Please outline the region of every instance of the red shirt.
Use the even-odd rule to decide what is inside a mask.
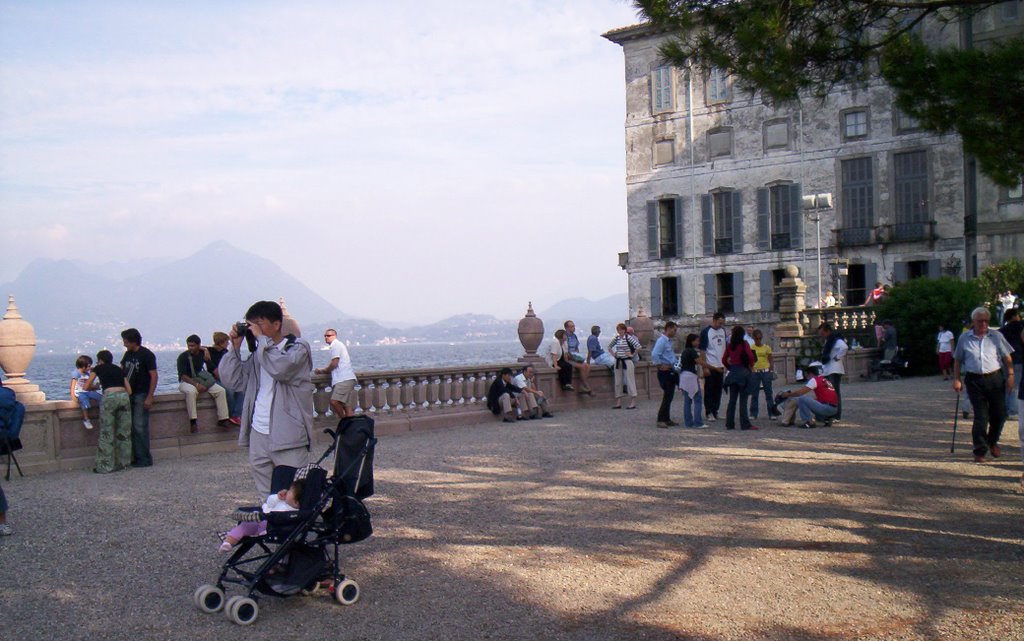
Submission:
[[[756,357],[748,344],[744,339],[740,346],[733,347],[731,341],[726,344],[723,358],[723,362],[727,367],[733,365],[741,365],[751,370],[756,361]]]
[[[817,401],[825,404],[829,404],[834,406],[838,406],[838,397],[834,387],[828,379],[824,376],[816,376],[808,382],[807,386],[813,390]],[[814,383],[813,387],[810,383]]]

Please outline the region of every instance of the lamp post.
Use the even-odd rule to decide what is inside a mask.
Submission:
[[[820,230],[820,223],[822,215],[824,212],[832,209],[832,193],[822,193],[804,196],[802,200],[803,208],[808,214],[810,219],[815,223],[816,231],[816,251],[817,273],[817,286],[818,306],[820,306],[822,298],[821,259]]]

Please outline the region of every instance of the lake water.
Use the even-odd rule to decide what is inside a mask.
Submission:
[[[514,362],[524,351],[518,340],[512,341],[469,343],[425,343],[390,345],[357,345],[348,347],[356,372],[372,372],[403,369],[414,369]],[[70,380],[77,354],[36,354],[26,374],[31,382],[40,386],[48,400],[69,399]],[[176,359],[180,351],[155,351],[159,376],[158,391],[177,391]],[[315,367],[322,367],[328,363],[328,352],[317,350],[314,345],[313,359]],[[121,357],[124,350],[116,350],[114,356],[117,362]]]

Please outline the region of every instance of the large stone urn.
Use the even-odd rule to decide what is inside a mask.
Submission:
[[[544,325],[542,319],[538,318],[533,310],[532,301],[528,303],[528,309],[524,317],[519,321],[518,328],[518,333],[520,341],[524,348],[525,354],[517,360],[518,362],[525,363],[531,363],[540,362],[544,360],[537,352],[544,336]]]
[[[283,320],[282,321],[282,334],[286,335],[291,334],[297,337],[301,337],[301,330],[299,324],[290,314],[287,309],[284,298],[282,296],[278,301],[282,309]]]
[[[4,385],[14,390],[18,399],[24,403],[45,401],[45,395],[38,386],[30,383],[25,377],[25,373],[33,358],[36,343],[34,329],[30,323],[23,319],[15,303],[14,296],[10,294],[7,311],[0,322],[0,367],[6,375]]]
[[[636,317],[632,318],[626,325],[633,328],[635,334],[641,345],[643,353],[647,354],[654,335],[654,325],[653,321],[647,314],[642,304],[638,309]]]

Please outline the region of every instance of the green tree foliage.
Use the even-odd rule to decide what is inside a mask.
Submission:
[[[877,70],[893,90],[897,105],[928,131],[960,134],[966,150],[976,156],[983,172],[1000,184],[1012,185],[1024,171],[1024,38],[1006,39],[996,46],[969,50],[926,47],[914,29],[927,18],[946,24],[947,29],[958,29],[960,20],[1001,2],[985,0],[635,0],[635,7],[652,25],[674,35],[660,48],[664,59],[681,68],[692,62],[702,68],[716,67],[730,72],[742,88],[760,92],[773,103],[792,102],[809,93],[823,99],[837,84],[866,82]]]
[[[890,319],[897,330],[899,343],[910,364],[909,371],[914,374],[928,375],[937,373],[936,345],[937,325],[942,324],[958,335],[963,321],[983,301],[983,295],[975,281],[967,282],[952,278],[931,279],[919,278],[897,284],[876,307],[877,319]]]
[[[994,310],[999,296],[1008,290],[1024,297],[1024,260],[1018,259],[1012,259],[1004,262],[986,267],[975,281],[979,287],[986,304]]]

